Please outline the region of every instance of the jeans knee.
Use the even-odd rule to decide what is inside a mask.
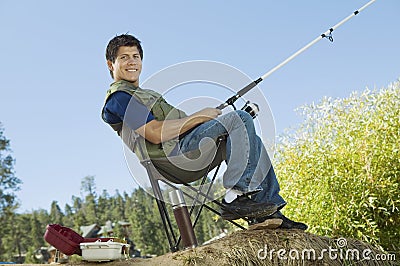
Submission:
[[[253,122],[251,115],[246,112],[242,110],[237,110],[230,112],[220,118],[216,119],[220,119],[222,124],[227,128],[228,133],[232,131],[230,130],[241,128],[250,128],[254,127]]]
[[[242,120],[243,121],[245,122],[250,120],[251,122],[253,119],[253,117],[247,112],[243,110],[235,110],[235,111],[239,116]]]

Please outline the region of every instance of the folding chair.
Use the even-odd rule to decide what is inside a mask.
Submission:
[[[171,162],[178,157],[158,158],[154,158],[150,159],[146,154],[145,149],[144,138],[139,135],[134,131],[127,128],[123,127],[122,133],[122,137],[125,143],[132,151],[136,148],[136,156],[140,158],[140,163],[144,166],[147,172],[160,214],[171,252],[178,251],[181,237],[174,232],[169,212],[166,205],[166,199],[161,190],[160,183],[162,183],[173,189],[181,190],[185,197],[192,200],[189,213],[191,217],[193,229],[197,223],[203,208],[205,208],[220,216],[222,215],[219,211],[211,207],[208,202],[213,203],[220,207],[223,205],[209,194],[213,186],[222,162],[225,160],[226,148],[226,136],[220,136],[215,142],[214,158],[206,167],[193,171],[189,171],[182,168]],[[192,158],[196,158],[200,153],[205,151],[197,150],[184,154]],[[205,184],[207,180],[209,172],[216,167],[215,172],[209,184]],[[200,184],[198,188],[193,187],[190,183],[197,180],[201,180]],[[243,226],[233,221],[228,221],[241,229],[246,230]],[[177,184],[182,184],[188,191],[183,190],[178,187]],[[193,213],[197,204],[199,208],[196,214]]]

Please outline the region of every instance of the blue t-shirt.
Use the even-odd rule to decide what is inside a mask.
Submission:
[[[134,130],[139,128],[149,122],[155,119],[152,113],[148,109],[145,105],[140,102],[134,97],[127,93],[122,91],[117,91],[110,96],[107,101],[104,107],[103,112],[103,118],[106,122],[110,124],[114,124],[119,123],[124,121],[128,126]],[[126,117],[125,122],[124,117]]]

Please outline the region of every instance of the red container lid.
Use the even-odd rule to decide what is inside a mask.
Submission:
[[[46,227],[46,231],[44,237],[46,241],[57,249],[61,251],[63,254],[68,255],[76,254],[81,255],[80,243],[84,241],[83,237],[71,229],[67,227],[62,226],[58,224],[51,224]]]

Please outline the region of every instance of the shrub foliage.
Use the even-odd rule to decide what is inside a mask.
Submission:
[[[399,251],[400,217],[399,213],[400,203],[400,80],[379,91],[366,90],[360,93],[353,92],[348,98],[340,99],[323,98],[319,103],[304,106],[299,109],[304,117],[303,122],[295,129],[285,133],[280,139],[276,155],[276,169],[279,174],[282,191],[288,202],[285,213],[299,220],[309,223],[311,232],[336,237],[352,237],[380,245],[388,251]]]

